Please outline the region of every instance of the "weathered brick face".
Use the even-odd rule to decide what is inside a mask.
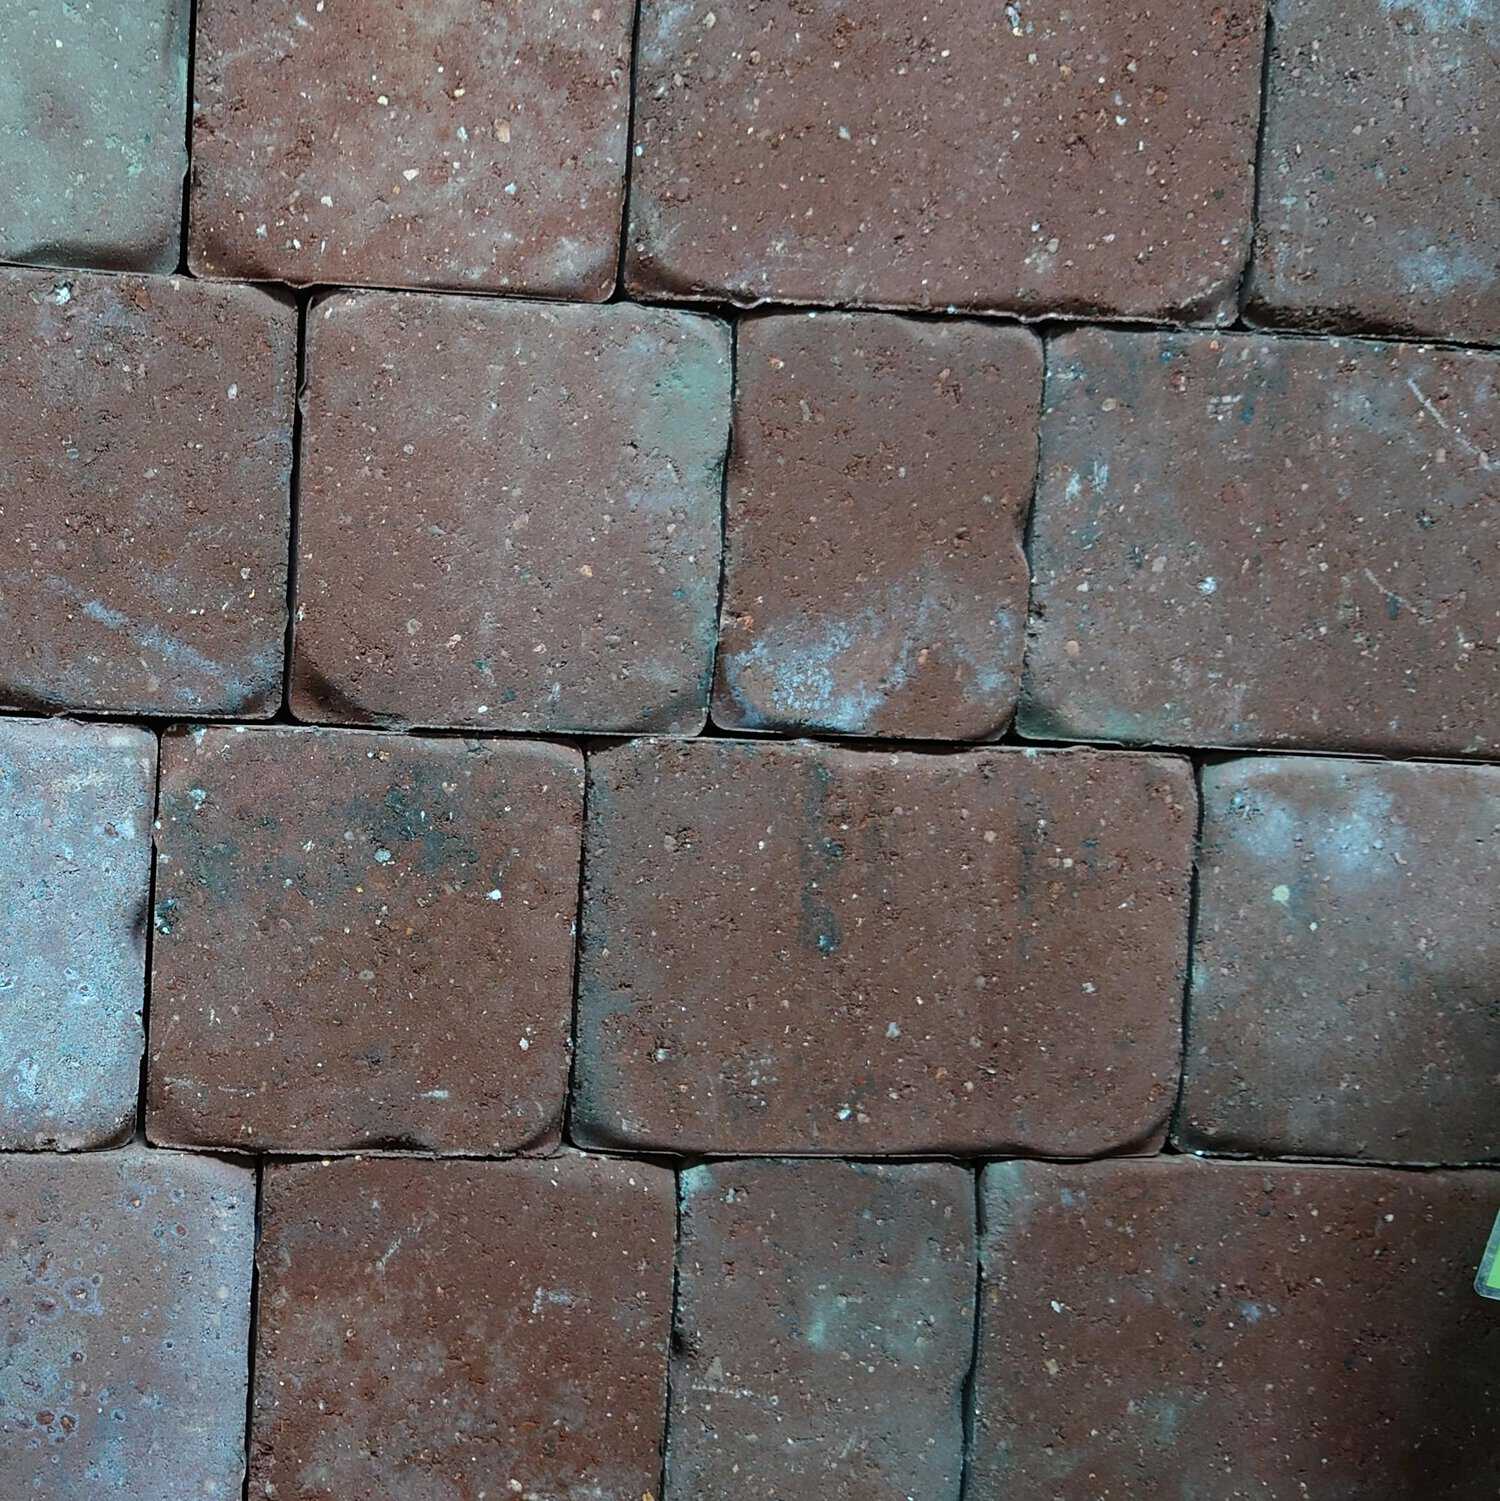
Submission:
[[[858,752],[805,744],[643,741],[601,752],[591,759],[573,1129],[581,1142],[685,1152],[864,1154],[1012,1151],[1081,1156],[1159,1143],[1176,1084],[1195,793],[1186,763],[1162,757],[1004,751],[944,757]]]
[[[382,294],[333,297],[311,312],[292,708],[304,719],[504,729],[697,732],[706,716],[719,571],[721,470],[729,432],[729,335],[715,320],[623,305],[600,309]]]
[[[747,318],[737,334],[735,436],[727,486],[723,609],[713,713],[720,726],[753,730],[800,730],[938,740],[993,739],[1005,730],[1014,711],[1024,638],[1028,575],[1021,540],[1035,473],[1037,411],[1042,377],[1040,343],[1024,332],[971,322],[944,325],[879,315],[832,315]]]
[[[266,1174],[250,1494],[366,1498],[429,1495],[464,1501],[520,1496],[642,1497],[656,1494],[666,1387],[674,1228],[671,1176],[657,1167],[566,1155],[547,1162],[443,1163],[383,1160],[273,1167]]]
[[[391,1145],[485,1154],[556,1146],[566,1083],[582,787],[582,759],[571,750],[545,745],[381,737],[358,731],[267,728],[255,730],[201,729],[164,740],[153,957],[149,1132],[154,1142],[308,1152]]]
[[[0,269],[0,385],[8,431],[0,462],[0,707],[263,717],[279,706],[283,673],[297,314],[288,304],[251,288],[206,286],[184,279]]]

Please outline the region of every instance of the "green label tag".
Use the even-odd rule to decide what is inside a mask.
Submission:
[[[1482,1297],[1500,1300],[1500,1214],[1495,1220],[1475,1280],[1475,1291]]]

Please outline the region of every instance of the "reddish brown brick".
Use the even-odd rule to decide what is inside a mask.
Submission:
[[[311,1152],[389,1145],[484,1153],[551,1147],[558,1139],[568,1060],[583,764],[576,751],[539,744],[375,736],[364,731],[201,729],[163,739],[150,1037],[149,1128],[153,1142]]]
[[[759,1496],[820,1498],[824,1501],[959,1501],[963,1455],[963,1387],[971,1363],[975,1291],[975,1201],[970,1174],[948,1165],[882,1166],[836,1162],[752,1161],[694,1167],[682,1176],[682,1219],[665,1501]]]
[[[1040,1501],[1079,1496],[1156,1501],[1162,1497],[1485,1497],[1500,1487],[1500,1467],[1487,1435],[1500,1387],[1492,1356],[1493,1309],[1471,1294],[1474,1271],[1500,1196],[1496,1174],[1413,1174],[1372,1169],[1166,1160],[1088,1165],[1002,1164],[985,1171],[982,1298],[973,1449],[967,1495],[974,1501]]]
[[[880,315],[830,315],[747,319],[737,334],[735,439],[727,487],[725,583],[713,714],[718,724],[756,730],[808,728],[843,733],[941,739],[980,739],[1002,734],[1013,714],[1021,664],[1029,578],[1020,540],[1035,474],[1037,417],[1042,375],[1040,345],[1024,331],[971,322],[931,323]]]
[[[1187,1071],[1178,1136],[1186,1147],[1280,1155],[1367,1157],[1392,1161],[1464,1162],[1500,1159],[1500,1127],[1489,1104],[1494,1080],[1500,1076],[1500,1046],[1491,1015],[1495,975],[1500,969],[1500,767],[1423,766],[1313,758],[1248,758],[1206,768]]]
[[[719,577],[721,474],[729,423],[730,375],[728,331],[714,320],[621,304],[602,309],[395,294],[330,297],[312,311],[301,493],[293,711],[305,719],[517,729],[696,732],[705,721]]]
[[[126,1501],[231,1501],[242,1489],[255,1189],[253,1173],[223,1161],[138,1148],[83,1156],[0,1156],[0,1492],[10,1501],[116,1497]]]
[[[156,738],[135,728],[9,718],[0,720],[0,861],[7,883],[0,909],[0,1149],[102,1146],[126,1137],[135,1126],[141,1052],[145,930],[150,898],[150,829],[155,789]]]
[[[389,1159],[271,1167],[266,1175],[249,1495],[372,1501],[403,1497],[465,1501],[565,1497],[634,1501],[657,1493],[664,1412],[674,1233],[673,1180],[661,1168],[568,1155],[545,1162],[403,1162]]]
[[[704,9],[664,0],[645,0],[641,7],[627,281],[648,294],[701,299],[1074,313],[1233,317],[1235,291],[1248,252],[1263,29],[1260,5],[1149,5],[1080,0],[1066,10],[963,1],[919,17],[888,0],[850,7],[788,0]]]
[[[189,257],[197,274],[294,282],[507,290],[600,301],[615,289],[629,106],[632,5],[626,0],[560,5],[547,0],[428,0],[414,7],[377,0],[341,0],[324,8],[267,7],[252,0],[200,0],[197,13]]]
[[[1018,725],[1031,736],[1156,744],[1281,746],[1390,753],[1493,754],[1500,743],[1500,589],[1495,439],[1500,413],[1500,359],[1489,355],[1385,344],[1186,333],[1151,335],[1085,331],[1050,345],[1040,482],[1032,531],[1032,625]]]
[[[206,286],[182,279],[0,269],[0,392],[4,398],[8,437],[0,449],[0,705],[24,708],[76,707],[107,712],[260,716],[275,712],[282,690],[296,333],[295,309],[251,288]]]
[[[1002,1151],[1083,1156],[1158,1145],[1177,1084],[1194,788],[1185,762],[1115,753],[1000,751],[953,756],[876,753],[799,743],[643,740],[591,756],[573,1128],[579,1141],[689,1152],[861,1154]]]
[[[1500,154],[1500,13],[1492,0],[1277,0],[1274,7],[1255,260],[1250,281],[1251,317],[1271,323],[1381,329],[1484,342],[1500,340]]]

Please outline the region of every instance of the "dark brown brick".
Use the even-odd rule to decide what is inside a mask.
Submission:
[[[1389,344],[1188,333],[1150,335],[1085,331],[1050,345],[1040,481],[1032,532],[1032,627],[1018,725],[1029,736],[1155,744],[1280,746],[1390,753],[1493,754],[1500,743],[1500,604],[1495,434],[1500,415],[1500,358]]]
[[[982,1299],[974,1442],[967,1496],[973,1501],[1042,1501],[1074,1496],[1153,1501],[1170,1494],[1240,1501],[1273,1496],[1480,1498],[1496,1493],[1500,1470],[1487,1434],[1500,1387],[1493,1358],[1493,1308],[1472,1295],[1473,1272],[1500,1198],[1500,1175],[1399,1173],[1376,1169],[1198,1162],[1179,1158],[1089,1165],[1001,1164],[985,1171]]]
[[[1500,181],[1500,14],[1492,0],[1275,0],[1255,260],[1250,281],[1251,317],[1273,323],[1380,329],[1482,342],[1500,341]]]
[[[306,719],[518,729],[697,732],[706,717],[719,574],[721,473],[729,426],[730,374],[728,330],[711,319],[625,305],[591,308],[379,293],[329,298],[312,311],[300,520],[293,710]]]
[[[0,179],[6,187],[0,212],[0,260],[172,271],[179,261],[183,179],[187,168],[186,131],[190,0],[134,0],[129,4],[42,5],[20,0],[0,4],[0,54],[7,58],[5,88],[0,97]]]
[[[1159,1144],[1177,1083],[1194,791],[1186,762],[1120,753],[1001,751],[952,756],[875,753],[799,743],[642,740],[591,756],[573,1130],[580,1141],[691,1152],[862,1154],[997,1151],[1086,1156]]]
[[[627,280],[636,289],[675,297],[852,305],[1229,318],[1248,249],[1263,28],[1261,6],[1157,6],[1081,0],[1067,10],[963,1],[919,17],[888,0],[850,7],[779,0],[707,10],[669,0],[645,0],[641,8]]]
[[[145,926],[150,899],[150,824],[155,799],[155,736],[135,728],[9,718],[0,721],[0,865],[7,881],[0,928],[0,1149],[101,1146],[127,1136],[135,1125],[142,1037]]]
[[[425,0],[418,6],[347,0],[325,7],[267,7],[254,0],[202,0],[197,9],[189,256],[196,273],[293,282],[507,290],[600,301],[615,288],[629,106],[631,5],[625,0],[559,6],[548,0]]]
[[[199,729],[163,740],[150,1038],[149,1127],[153,1142],[310,1152],[392,1144],[479,1153],[546,1148],[558,1141],[568,1061],[583,767],[577,751],[539,744],[375,736],[363,731]]]
[[[266,1174],[249,1495],[372,1501],[401,1497],[465,1501],[565,1497],[634,1501],[657,1493],[665,1399],[674,1233],[673,1179],[660,1168],[567,1155],[547,1162],[404,1162],[390,1159],[271,1167]]]
[[[72,1501],[105,1496],[130,1501],[232,1501],[242,1488],[255,1194],[254,1174],[224,1161],[137,1149],[82,1156],[0,1156],[0,1494],[15,1501]]]
[[[718,724],[756,730],[799,729],[930,739],[981,739],[1002,734],[1014,711],[1024,639],[1029,574],[1020,541],[1033,486],[1042,366],[1039,342],[1023,331],[972,322],[931,323],[887,316],[830,314],[747,319],[737,334],[735,436],[727,490],[725,583],[713,714]]]
[[[8,420],[0,471],[0,706],[254,717],[271,714],[281,702],[297,317],[293,308],[251,288],[206,286],[184,279],[0,269],[0,390]]]
[[[1398,1161],[1465,1162],[1500,1159],[1500,1130],[1489,1099],[1500,1070],[1500,1045],[1491,1016],[1495,975],[1500,969],[1500,767],[1423,766],[1313,758],[1248,758],[1204,769],[1204,816],[1186,1078],[1178,1135],[1184,1147],[1265,1155],[1346,1156]]]
[[[949,1165],[882,1166],[835,1162],[753,1161],[697,1166],[682,1175],[682,1224],[669,1426],[666,1501],[698,1501],[761,1496],[847,1501],[959,1501],[963,1455],[963,1389],[972,1354],[975,1289],[975,1201],[970,1174]]]

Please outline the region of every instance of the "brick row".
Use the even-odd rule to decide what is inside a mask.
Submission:
[[[1220,758],[1202,770],[1202,849],[1194,857],[1200,793],[1186,760],[1131,751],[1004,749],[933,755],[747,739],[643,739],[589,751],[569,747],[514,739],[401,736],[312,726],[174,728],[158,738],[138,729],[12,718],[0,722],[0,831],[14,914],[0,948],[0,1147],[102,1147],[130,1132],[144,1046],[147,1135],[158,1145],[306,1154],[401,1148],[486,1156],[578,1146],[663,1153],[1090,1157],[1160,1149],[1177,1102],[1175,1144],[1190,1151],[1469,1164],[1500,1158],[1485,1091],[1500,1066],[1489,1010],[1500,855],[1500,768],[1311,758]],[[142,958],[150,920],[149,1009]]]
[[[723,729],[941,741],[1045,740],[1493,757],[1500,742],[1500,587],[1496,584],[1500,355],[1399,344],[1229,333],[1076,331],[1042,343],[1018,327],[873,314],[773,315],[741,320],[736,341],[716,318],[630,304],[593,307],[378,291],[332,293],[309,305],[295,518],[292,491],[296,310],[268,293],[218,282],[0,270],[0,328],[14,440],[0,449],[5,554],[0,566],[0,705],[14,709],[257,719],[288,709],[303,722],[546,733],[696,734],[710,718]]]
[[[1482,1428],[1497,1395],[1482,1303],[1467,1290],[1500,1185],[1497,1175],[1161,1159],[1089,1164],[993,1163],[976,1178],[953,1164],[884,1165],[756,1159],[691,1167],[677,1179],[658,1165],[583,1157],[475,1162],[374,1158],[266,1165],[257,1175],[227,1161],[135,1147],[105,1155],[0,1157],[0,1486],[6,1495],[237,1496],[248,1459],[248,1495],[273,1497],[439,1495],[456,1501],[572,1494],[691,1501],[759,1495],[885,1501],[1163,1494],[1295,1494],[1310,1478],[1336,1494],[1492,1495],[1500,1475]],[[251,1377],[251,1247],[258,1285]]]

